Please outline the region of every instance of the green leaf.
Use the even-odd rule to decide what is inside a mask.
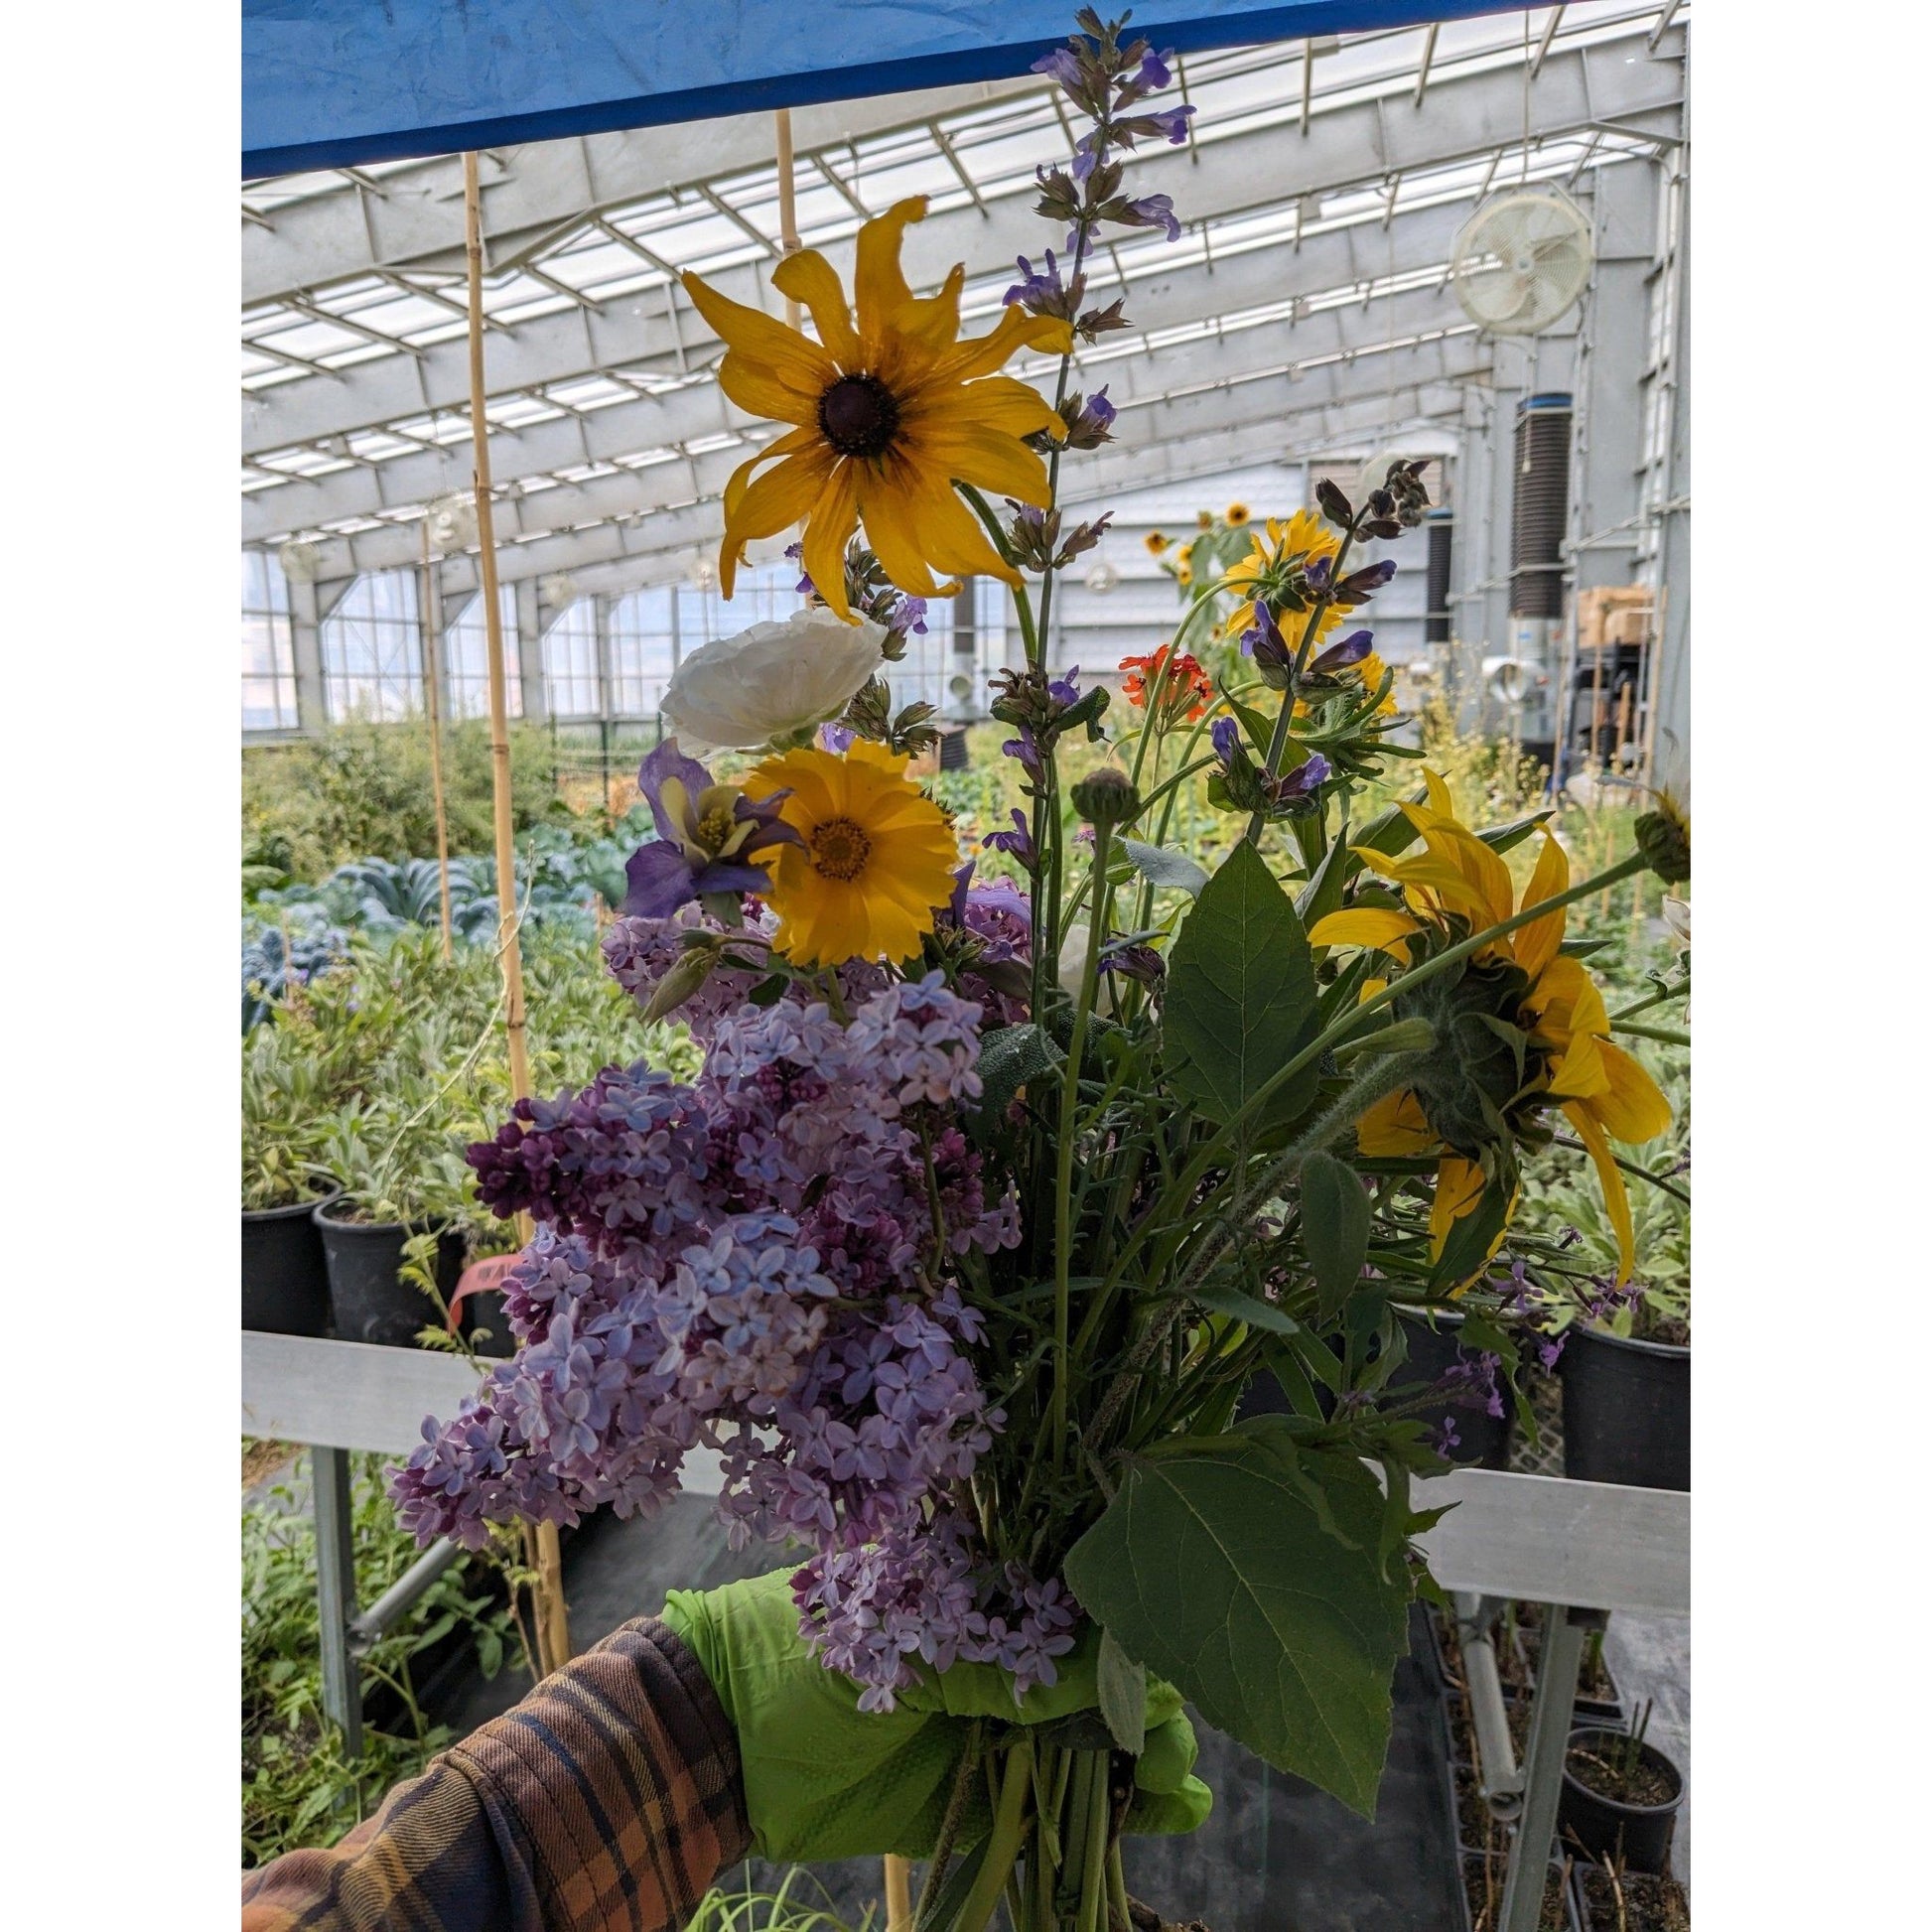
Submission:
[[[1406,1636],[1407,1575],[1385,1581],[1375,1558],[1384,1500],[1372,1475],[1349,1454],[1296,1457],[1282,1433],[1243,1424],[1228,1438],[1130,1466],[1113,1504],[1068,1554],[1064,1576],[1080,1601],[1146,1668],[1173,1681],[1208,1723],[1234,1736],[1279,1769],[1306,1778],[1371,1819],[1389,1736],[1391,1677]],[[1317,1484],[1352,1548],[1324,1532],[1296,1475]]]
[[[1273,739],[1274,723],[1255,708],[1232,696],[1224,688],[1222,693],[1224,700],[1242,725],[1253,746],[1258,762],[1265,762]]]
[[[1097,1688],[1100,1709],[1116,1745],[1131,1756],[1139,1756],[1144,1748],[1147,1687],[1145,1666],[1130,1660],[1110,1631],[1102,1629],[1097,1659]]]
[[[1371,1203],[1357,1176],[1345,1164],[1318,1150],[1306,1157],[1300,1177],[1304,1240],[1317,1281],[1319,1311],[1324,1319],[1335,1315],[1360,1284],[1372,1219]]]
[[[1239,843],[1202,891],[1172,948],[1164,1008],[1164,1033],[1173,1086],[1217,1121],[1231,1118],[1314,1033],[1316,991],[1310,949],[1291,902],[1252,845]],[[1294,1118],[1307,1108],[1318,1083],[1318,1067],[1312,1063],[1276,1093],[1259,1126]]]
[[[1322,917],[1340,907],[1343,886],[1351,870],[1359,868],[1359,862],[1353,858],[1346,844],[1338,839],[1329,846],[1297,901],[1297,911],[1305,928],[1311,927]]]
[[[984,1036],[978,1064],[983,1089],[977,1121],[987,1132],[996,1132],[1022,1086],[1053,1071],[1063,1058],[1042,1027],[1031,1022],[994,1031]]]
[[[1286,1335],[1299,1332],[1301,1324],[1277,1306],[1249,1294],[1227,1280],[1211,1278],[1193,1292],[1192,1298],[1208,1309],[1254,1326]]]
[[[1156,887],[1178,889],[1196,897],[1207,883],[1209,874],[1184,852],[1124,838],[1119,842],[1135,868]]]
[[[1543,808],[1503,826],[1478,832],[1477,837],[1497,853],[1506,853],[1524,841],[1539,827],[1555,815],[1554,808]]]
[[[1429,1282],[1433,1288],[1454,1287],[1472,1278],[1485,1267],[1491,1250],[1507,1222],[1514,1191],[1511,1184],[1491,1178],[1474,1207],[1454,1220]]]

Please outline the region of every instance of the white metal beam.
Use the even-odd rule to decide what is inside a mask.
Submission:
[[[1297,383],[1313,383],[1319,395],[1403,381],[1402,354],[1375,354],[1350,337],[1350,318],[1331,310],[1297,321],[1285,319],[1092,364],[1083,374],[1090,384],[1105,383],[1124,418],[1116,433],[1123,441],[1146,434],[1144,411],[1172,400],[1269,377],[1285,401],[1295,395]],[[754,452],[755,442],[749,442],[575,483],[534,490],[498,504],[498,535],[509,557],[529,539],[566,528],[647,516],[656,510],[722,492],[725,478]],[[421,537],[412,519],[322,542],[326,576],[404,566],[417,556]],[[1377,306],[1382,341],[1400,342],[1457,332],[1452,341],[1472,345],[1474,334],[1453,301],[1434,290],[1412,290]],[[1244,406],[1262,410],[1270,405],[1250,394]]]
[[[525,252],[541,238],[596,211],[618,208],[666,192],[773,165],[772,122],[767,114],[750,113],[703,121],[526,144],[508,151],[508,163],[483,162],[482,211],[486,262],[493,266]],[[447,156],[383,176],[381,196],[345,190],[277,207],[242,235],[242,301],[251,307],[370,273],[462,269],[462,175],[459,160]],[[893,94],[792,109],[795,149],[799,158],[1010,99],[1043,91],[1038,77],[1028,77]]]
[[[1437,81],[1430,111],[1418,114],[1401,94],[1360,102],[1320,115],[1307,141],[1272,127],[1143,155],[1133,164],[1136,193],[1170,192],[1184,215],[1196,221],[1287,204],[1311,193],[1447,164],[1521,142],[1524,92],[1518,71],[1493,69]],[[282,384],[244,398],[244,452],[258,454],[462,405],[467,395],[467,350],[452,343]],[[517,325],[492,345],[489,375],[492,395],[709,348],[711,334],[679,298],[671,315],[655,290],[601,312],[575,310]],[[1682,92],[1681,31],[1649,55],[1640,24],[1627,35],[1586,47],[1553,50],[1530,98],[1532,140],[1605,123],[1673,136]],[[904,253],[907,277],[915,287],[935,286],[954,262],[965,261],[973,278],[995,275],[1021,251],[1037,252],[1040,230],[1028,194],[1008,194],[983,212],[973,207],[937,213],[908,232]],[[715,278],[737,300],[763,302],[763,265],[749,265]],[[458,213],[443,210],[454,231]]]
[[[1183,448],[1204,475],[1265,453],[1296,461],[1305,451],[1418,416],[1458,419],[1461,386],[1489,374],[1489,350],[1472,333],[1363,358],[1353,369],[1333,363],[1292,379],[1281,372],[1152,402],[1124,411],[1117,427],[1120,442],[1081,460],[1067,472],[1067,501],[1087,501],[1152,479],[1166,449]],[[718,494],[739,451],[697,460],[697,500],[643,514],[613,515],[508,545],[498,553],[498,574],[507,582],[606,563],[629,565],[634,583],[681,575],[684,563],[674,560],[653,574],[637,567],[673,550],[684,560],[715,553],[724,531]],[[374,565],[335,544],[325,546],[324,575],[335,577]],[[447,595],[474,589],[474,559],[452,559],[444,566]]]

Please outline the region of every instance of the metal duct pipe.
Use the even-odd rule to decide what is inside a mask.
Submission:
[[[1505,1823],[1520,1814],[1524,1779],[1508,1732],[1508,1716],[1493,1643],[1493,1625],[1501,1606],[1497,1600],[1459,1591],[1453,1596],[1456,1630],[1475,1740],[1479,1789],[1493,1816]]]
[[[1515,427],[1515,454],[1509,611],[1513,618],[1554,621],[1562,616],[1563,600],[1561,548],[1567,525],[1573,396],[1567,391],[1532,395],[1519,404]]]
[[[1426,519],[1427,539],[1425,643],[1449,643],[1451,635],[1449,602],[1451,583],[1451,551],[1454,518],[1452,510],[1438,507],[1429,511]]]

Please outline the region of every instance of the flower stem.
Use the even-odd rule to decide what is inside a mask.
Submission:
[[[998,1903],[1024,1844],[1026,1807],[1032,1780],[1032,1751],[1025,1742],[1010,1749],[984,1861],[952,1932],[983,1932]]]
[[[1321,619],[1333,600],[1333,591],[1356,535],[1357,525],[1366,512],[1360,510],[1345,532],[1328,575],[1329,590],[1319,595],[1311,610],[1290,670],[1282,704],[1271,739],[1265,765],[1265,779],[1279,777],[1279,767],[1291,729],[1300,680],[1305,671]],[[1264,807],[1257,807],[1252,815],[1245,836],[1249,844],[1257,845],[1267,817]]]
[[[1057,1126],[1057,1166],[1055,1195],[1054,1311],[1054,1371],[1051,1418],[1051,1453],[1053,1473],[1058,1474],[1064,1464],[1068,1427],[1068,1392],[1071,1375],[1069,1336],[1072,1169],[1077,1130],[1080,1071],[1089,1020],[1096,994],[1103,933],[1104,894],[1096,889],[1089,907],[1088,940],[1066,1061]],[[1094,878],[1104,879],[1113,828],[1103,823],[1095,828]]]

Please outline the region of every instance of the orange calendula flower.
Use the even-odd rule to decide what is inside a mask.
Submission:
[[[773,285],[811,314],[818,340],[720,294],[692,273],[681,278],[694,304],[727,345],[718,382],[739,408],[793,427],[736,470],[726,485],[719,581],[728,598],[747,543],[803,521],[802,564],[824,602],[843,619],[852,618],[844,587],[844,548],[860,524],[887,575],[901,591],[928,598],[957,591],[933,573],[990,574],[1018,587],[1021,574],[1001,557],[953,485],[964,483],[1039,508],[1050,500],[1046,464],[1023,439],[1035,432],[1065,433],[1061,419],[1032,387],[996,371],[1024,346],[1060,354],[1071,346],[1070,324],[1009,306],[990,335],[960,340],[958,310],[964,270],[956,265],[935,296],[914,297],[898,261],[904,229],[926,213],[924,197],[899,202],[859,230],[853,307],[825,255],[810,249],[787,256],[772,273]]]
[[[1190,653],[1176,652],[1172,644],[1162,646],[1149,655],[1124,658],[1118,668],[1129,674],[1123,679],[1122,692],[1132,706],[1144,709],[1152,705],[1159,720],[1166,725],[1181,719],[1191,723],[1203,717],[1214,695],[1212,683],[1198,661]]]
[[[1370,1108],[1356,1125],[1360,1151],[1374,1157],[1438,1157],[1437,1188],[1431,1223],[1434,1248],[1440,1256],[1453,1223],[1477,1205],[1484,1191],[1483,1148],[1468,1128],[1478,1113],[1516,1121],[1545,1106],[1562,1110],[1593,1162],[1619,1248],[1619,1282],[1635,1265],[1633,1224],[1626,1190],[1609,1143],[1640,1144],[1664,1132],[1672,1120],[1669,1104],[1644,1066],[1614,1042],[1602,995],[1581,961],[1562,952],[1568,908],[1558,907],[1481,947],[1470,966],[1501,991],[1511,1009],[1489,1016],[1524,1036],[1525,1054],[1516,1091],[1497,1093],[1498,1060],[1480,1032],[1469,1036],[1488,1063],[1467,1073],[1447,1062],[1415,1088],[1401,1088]],[[1424,842],[1421,854],[1392,859],[1367,847],[1352,848],[1370,870],[1403,889],[1407,909],[1378,905],[1353,906],[1318,919],[1308,935],[1313,945],[1373,948],[1406,969],[1419,946],[1451,941],[1510,919],[1518,909],[1512,878],[1500,855],[1456,819],[1447,787],[1437,773],[1425,770],[1429,805],[1402,807]],[[1548,831],[1521,905],[1524,909],[1566,893],[1572,883],[1568,856]],[[1484,1017],[1468,1005],[1452,1024],[1481,1028]],[[1433,1053],[1464,1050],[1453,1040]],[[1486,1107],[1475,1091],[1488,1083]]]

